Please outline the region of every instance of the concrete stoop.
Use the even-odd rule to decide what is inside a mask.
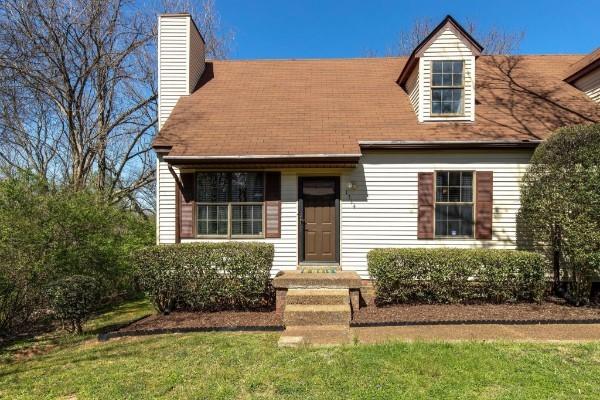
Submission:
[[[279,341],[280,347],[321,346],[351,344],[353,340],[349,325],[351,320],[353,307],[358,307],[357,297],[360,286],[360,279],[357,274],[339,271],[326,273],[314,272],[291,271],[281,274],[275,278],[274,283],[278,297],[278,309],[283,315],[283,321],[286,328]]]

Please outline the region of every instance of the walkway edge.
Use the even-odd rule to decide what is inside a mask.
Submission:
[[[368,322],[351,322],[349,326],[354,328],[363,327],[375,327],[398,326],[411,326],[434,325],[528,325],[579,324],[600,324],[600,319],[558,319],[554,320],[544,319],[534,319],[532,320],[434,320],[412,321]]]
[[[242,326],[220,327],[193,327],[171,328],[162,328],[146,330],[122,331],[115,331],[98,335],[98,341],[106,341],[110,339],[124,337],[128,337],[147,336],[163,334],[183,333],[206,332],[270,332],[283,331],[284,329],[283,325],[270,325],[266,326]]]

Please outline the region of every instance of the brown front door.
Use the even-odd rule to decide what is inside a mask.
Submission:
[[[300,179],[301,201],[302,206],[301,213],[301,229],[303,248],[303,261],[310,262],[337,262],[338,224],[337,220],[339,196],[339,179],[335,177],[306,177]]]

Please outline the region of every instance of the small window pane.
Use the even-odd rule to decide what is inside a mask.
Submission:
[[[231,174],[232,188],[231,202],[262,202],[264,198],[264,173],[247,173],[239,172]]]
[[[443,73],[451,73],[453,72],[452,67],[453,69],[453,63],[451,62],[444,62],[443,60]]]
[[[449,176],[449,185],[454,186],[460,186],[461,182],[461,175],[462,175],[461,171],[450,171],[452,172],[448,172]]]
[[[435,114],[441,114],[442,112],[441,102],[435,101],[433,102],[432,103],[432,113]]]
[[[436,173],[436,184],[439,186],[447,186],[449,181],[449,172],[447,171],[441,171]]]
[[[472,192],[473,193],[472,187],[468,186],[469,187],[461,187],[461,197],[460,201],[463,202],[472,202],[473,200]]]
[[[432,76],[432,85],[435,86],[442,86],[443,84],[443,74],[439,74],[435,73]]]
[[[444,102],[442,102],[442,113],[445,114],[451,114],[453,111],[452,102],[446,101]]]
[[[432,67],[433,73],[441,73],[442,71],[442,61],[434,61],[432,62],[433,66]]]
[[[461,200],[461,188],[457,186],[457,187],[450,186],[449,189],[448,200],[446,201],[453,202],[460,202]]]
[[[461,175],[461,185],[466,186],[472,186],[473,178],[473,173],[471,172],[462,172]]]
[[[462,96],[463,92],[462,89],[449,89],[452,90],[452,100],[453,100],[460,104],[462,103]]]
[[[452,86],[452,74],[443,74],[442,77],[442,85],[445,86]]]
[[[455,61],[451,64],[453,64],[453,73],[457,73],[462,74],[463,72],[463,61]]]
[[[453,86],[462,86],[462,74],[457,74],[455,72],[452,76],[453,82]]]
[[[226,173],[197,173],[196,197],[198,202],[226,202],[228,197],[228,181]]]

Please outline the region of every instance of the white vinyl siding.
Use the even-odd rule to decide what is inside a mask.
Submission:
[[[419,68],[414,68],[406,83],[406,89],[409,96],[409,99],[412,105],[416,115],[419,116],[420,111],[419,92]]]
[[[422,151],[364,152],[360,165],[351,173],[343,176],[341,187],[346,188],[349,181],[356,185],[356,190],[342,189],[341,227],[341,264],[343,269],[358,272],[363,278],[367,278],[367,252],[373,248],[390,247],[473,247],[516,248],[516,217],[520,204],[520,182],[531,157],[531,151],[444,151],[428,152]],[[492,240],[480,240],[468,238],[417,240],[418,189],[417,182],[419,172],[432,172],[437,170],[476,170],[494,172],[493,235]]]
[[[475,83],[475,57],[469,47],[464,44],[459,37],[457,37],[451,29],[447,28],[430,45],[419,59],[420,99],[420,121],[473,121],[475,112],[475,95],[474,91]],[[463,115],[453,116],[443,116],[437,117],[431,115],[431,76],[432,60],[464,61],[464,96]]]
[[[168,168],[168,165],[159,155],[157,165],[157,180],[156,184],[157,196],[157,240],[159,244],[168,244],[176,242],[176,183],[174,178]],[[173,166],[174,171],[179,175],[179,170]]]
[[[190,94],[196,84],[204,69],[204,44],[198,32],[189,15],[160,15],[158,29],[158,88],[159,92],[158,103],[159,116],[158,120],[159,130],[163,126],[175,105],[181,96]]]
[[[298,176],[324,175],[341,177],[340,244],[341,267],[345,270],[357,271],[364,279],[368,278],[366,257],[369,249],[385,247],[484,247],[512,249],[516,247],[516,217],[520,204],[520,182],[529,162],[531,151],[506,150],[490,151],[365,151],[359,165],[354,169],[282,170],[282,201],[281,238],[267,239],[235,239],[274,243],[275,254],[272,276],[282,270],[295,270],[298,264],[298,203],[297,198]],[[422,240],[417,239],[418,172],[432,172],[438,170],[494,171],[493,238],[488,240],[458,238]],[[159,208],[159,243],[175,243],[175,182],[165,163],[159,162],[158,186]],[[182,242],[209,241],[224,241],[228,239],[186,239]],[[357,188],[346,189],[351,181]]]
[[[574,85],[576,87],[580,90],[586,93],[586,95],[596,102],[600,104],[600,68],[597,69],[577,80]]]

